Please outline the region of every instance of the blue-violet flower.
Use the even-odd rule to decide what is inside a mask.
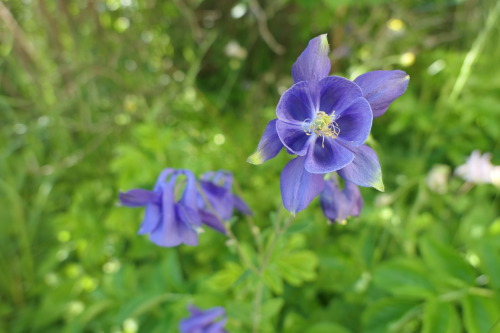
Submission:
[[[345,223],[346,219],[351,216],[359,216],[360,213],[363,206],[363,200],[360,192],[358,186],[349,182],[345,181],[343,190],[339,189],[337,182],[332,176],[330,179],[325,180],[325,185],[323,190],[320,195],[320,203],[324,214],[331,223],[336,222],[341,223]]]
[[[207,172],[201,176],[199,183],[203,192],[199,199],[199,209],[201,214],[208,220],[213,220],[213,218],[225,221],[229,220],[233,215],[233,210],[236,209],[247,216],[253,214],[247,204],[238,196],[232,193],[233,176],[230,172],[222,170],[214,172]]]
[[[188,318],[181,320],[179,326],[180,333],[226,333],[228,332],[223,328],[227,320],[225,316],[225,312],[224,308],[220,307],[214,307],[210,309],[206,310],[202,310],[194,306],[190,306],[189,309],[191,316]],[[219,319],[218,318],[222,319],[219,321],[215,321]]]
[[[191,171],[183,169],[178,170],[167,168],[161,172],[154,187],[153,191],[138,189],[133,189],[126,192],[122,192],[118,195],[122,205],[130,207],[146,207],[144,218],[138,234],[149,234],[151,241],[159,246],[170,247],[176,246],[181,244],[192,245],[198,245],[198,232],[201,228],[203,223],[219,231],[224,233],[225,231],[221,223],[215,226],[211,223],[206,223],[200,214],[198,208],[198,195],[197,182],[194,175]],[[179,199],[176,199],[177,192],[182,192]]]
[[[337,171],[342,178],[357,185],[372,187],[383,190],[381,169],[376,153],[364,143],[369,135],[374,117],[381,116],[392,102],[404,93],[410,77],[402,71],[374,71],[363,74],[353,81],[337,76],[328,76],[331,66],[328,56],[329,48],[326,34],[313,38],[292,67],[294,85],[282,95],[276,109],[277,118],[269,121],[256,151],[247,161],[254,164],[260,164],[276,156],[283,147],[290,153],[298,156],[284,168],[281,178],[281,187],[284,206],[293,213],[306,208],[311,200],[320,193],[324,185],[322,177],[315,176]]]

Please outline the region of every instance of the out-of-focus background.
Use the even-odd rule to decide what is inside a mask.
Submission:
[[[368,70],[402,69],[412,77],[407,91],[383,117],[375,119],[369,144],[378,152],[382,164],[386,190],[361,189],[366,203],[361,217],[348,220],[346,225],[328,225],[316,200],[296,218],[271,261],[264,297],[261,332],[313,333],[382,332],[500,333],[500,247],[499,188],[484,179],[479,185],[473,176],[467,181],[453,172],[475,150],[492,153],[492,164],[500,164],[500,3],[493,0],[419,0],[409,1],[365,0],[165,0],[2,0],[0,10],[0,332],[176,332],[179,319],[187,317],[186,305],[193,303],[203,308],[219,305],[227,308],[229,332],[251,332],[252,286],[226,237],[210,230],[200,235],[199,247],[159,248],[137,234],[143,210],[117,206],[118,190],[152,187],[158,173],[165,167],[188,168],[197,174],[222,168],[234,173],[240,194],[254,210],[254,221],[264,235],[272,232],[271,222],[280,206],[279,173],[290,157],[286,152],[258,167],[244,162],[255,149],[267,122],[275,117],[275,107],[281,94],[292,85],[290,67],[312,38],[327,32],[331,48],[332,73],[352,79]],[[233,220],[235,231],[250,259],[255,251],[248,225],[239,217]],[[478,164],[470,170],[480,172],[485,165]]]

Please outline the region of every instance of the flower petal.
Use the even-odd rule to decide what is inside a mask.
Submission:
[[[227,321],[227,319],[224,319],[220,321],[212,324],[208,327],[206,329],[204,332],[205,333],[227,333],[227,331],[223,329]]]
[[[122,205],[130,207],[139,207],[147,205],[151,203],[159,203],[159,199],[160,197],[159,193],[147,190],[139,189],[133,189],[126,192],[119,192],[119,199]]]
[[[349,215],[349,204],[348,200],[345,195],[337,186],[334,181],[328,180],[330,181],[325,181],[325,186],[320,196],[320,203],[324,214],[330,222],[338,221],[342,221],[346,219]]]
[[[325,215],[331,222],[338,221],[344,221],[350,216],[359,216],[363,203],[363,201],[358,187],[350,182],[345,181],[343,192],[340,190],[335,180],[330,178],[329,180],[325,181],[325,186],[320,196],[320,201],[322,209]]]
[[[276,129],[276,125],[277,119],[272,119],[267,125],[263,135],[258,145],[257,151],[249,157],[248,156],[247,162],[254,164],[261,164],[266,161],[270,159],[275,157],[281,150],[283,148],[283,144],[279,138]]]
[[[363,205],[363,199],[361,195],[361,193],[358,186],[350,182],[346,181],[344,183],[344,189],[343,191],[351,203],[351,208],[350,215],[353,216],[359,216],[361,212]]]
[[[253,215],[252,211],[251,210],[247,204],[238,196],[233,194],[232,196],[233,204],[236,209],[242,213],[246,215]]]
[[[295,154],[302,156],[306,154],[309,144],[309,140],[314,137],[310,135],[307,135],[302,126],[303,125],[292,124],[278,120],[276,126],[277,132],[281,141],[285,146],[287,148]]]
[[[162,221],[158,227],[150,233],[150,238],[152,242],[160,246],[169,247],[177,246],[181,244],[192,245],[198,245],[198,234],[192,227],[187,225],[181,218],[180,207],[176,204],[174,207],[174,216],[168,216],[164,215]]]
[[[158,177],[154,187],[154,191],[156,192],[160,190],[169,177],[170,176],[175,173],[176,173],[175,169],[171,168],[167,168],[163,170],[162,171]]]
[[[214,183],[207,181],[199,181],[205,197],[204,200],[208,200],[208,204],[207,201],[204,206],[209,207],[215,211],[214,213],[218,215],[222,220],[228,220],[231,218],[233,209],[232,200],[232,196],[231,192],[223,187],[215,185]]]
[[[178,174],[183,174],[187,177],[187,182],[181,199],[180,202],[186,206],[193,208],[191,209],[196,209],[197,197],[196,177],[194,175],[191,171],[186,169],[182,169],[177,171]]]
[[[161,221],[161,214],[162,214],[161,210],[160,205],[156,204],[150,204],[146,206],[146,208],[144,218],[142,223],[138,232],[138,234],[142,235],[143,234],[149,233],[155,229]]]
[[[190,317],[181,321],[179,327],[181,333],[202,332],[206,326],[214,322],[217,318],[225,316],[225,312],[224,308],[220,307],[215,307],[205,311],[196,308],[196,312],[192,313],[192,317]]]
[[[188,307],[188,311],[190,312],[192,316],[195,316],[203,314],[203,310],[193,305],[189,305]]]
[[[374,117],[378,117],[385,113],[385,112],[391,103],[405,92],[409,82],[409,75],[402,71],[398,70],[391,71],[372,71],[361,75],[353,81],[360,87],[363,92],[363,96],[367,99],[371,106]]]
[[[319,82],[320,100],[319,111],[323,111],[330,115],[334,110],[336,116],[339,116],[353,101],[359,97],[362,97],[362,91],[356,84],[349,80],[338,76],[330,76],[323,79]]]
[[[329,47],[326,33],[311,40],[306,48],[296,61],[292,67],[292,75],[295,83],[302,81],[312,81],[310,82],[318,81],[329,74],[331,66],[329,58],[328,59]]]
[[[161,216],[160,221],[155,229],[150,232],[150,238],[152,242],[160,246],[169,247],[176,246],[183,243],[189,245],[196,245],[198,240],[198,235],[192,226],[187,224],[182,219],[186,216],[178,210],[181,209],[175,202],[175,195],[174,191],[178,176],[180,174],[185,173],[182,171],[175,171],[167,182],[157,182],[162,192],[161,203]]]
[[[349,147],[355,156],[353,162],[341,169],[337,173],[344,179],[357,185],[367,187],[373,187],[380,191],[384,191],[384,187],[382,179],[381,167],[376,153],[369,147],[365,145],[362,145],[358,147]]]
[[[279,100],[276,110],[276,114],[278,119],[285,122],[300,125],[307,119],[311,119],[315,116],[316,105],[310,97],[310,86],[308,82],[300,82],[295,84],[284,93]]]
[[[310,145],[306,157],[305,164],[305,168],[308,172],[316,174],[323,174],[335,171],[340,169],[351,163],[354,157],[350,150],[335,142],[335,139],[320,137],[316,137],[314,144]]]
[[[373,116],[369,103],[362,96],[353,101],[351,105],[341,113],[339,117],[336,121],[340,130],[340,133],[338,139],[352,146],[361,146],[366,140],[370,132],[372,126]]]
[[[218,218],[213,214],[212,213],[202,209],[199,209],[198,212],[203,223],[209,227],[224,234],[228,233],[227,232],[221,220]]]
[[[192,229],[195,227],[201,227],[202,223],[200,216],[197,209],[196,210],[183,204],[179,203],[176,206],[177,211],[176,211],[180,220],[181,221]]]
[[[294,214],[306,208],[313,199],[323,190],[324,184],[323,175],[308,173],[304,167],[305,157],[297,157],[289,162],[284,168],[280,177],[280,185],[283,203],[287,210]]]
[[[176,218],[176,212],[174,199],[174,188],[177,176],[174,175],[168,182],[158,182],[162,191],[161,204],[161,211],[160,220],[156,228],[150,231],[150,238],[152,242],[158,245],[167,247],[181,245],[182,238],[178,229],[178,224]]]

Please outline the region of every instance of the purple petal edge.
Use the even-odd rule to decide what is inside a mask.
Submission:
[[[130,207],[140,207],[145,206],[152,203],[159,203],[159,194],[155,192],[147,190],[141,189],[133,189],[126,192],[119,192],[119,199],[122,205]]]
[[[358,147],[348,147],[348,149],[352,151],[355,156],[352,162],[338,171],[339,176],[348,181],[359,186],[368,187],[373,187],[378,190],[384,192],[384,185],[382,179],[382,174],[380,164],[377,156],[374,150],[364,144]]]
[[[331,67],[330,61],[328,57],[329,49],[327,35],[323,34],[309,41],[308,45],[299,57],[292,67],[292,75],[295,83],[302,81],[318,82],[329,74]]]
[[[387,71],[372,71],[358,76],[354,81],[361,89],[363,91],[363,95],[369,102],[373,112],[373,117],[378,117],[385,113],[391,103],[406,91],[409,81],[409,76],[404,72],[399,70]]]
[[[323,174],[313,174],[306,171],[304,167],[305,157],[297,157],[289,162],[284,168],[280,177],[280,185],[283,203],[287,210],[294,214],[306,208],[313,199],[323,190],[324,184]]]
[[[277,133],[276,129],[276,125],[277,119],[272,119],[267,125],[264,132],[262,137],[258,145],[257,151],[249,157],[248,156],[247,162],[253,164],[261,164],[266,161],[276,156],[280,152],[283,147],[283,145]]]

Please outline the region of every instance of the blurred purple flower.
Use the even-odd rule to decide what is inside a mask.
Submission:
[[[363,206],[363,201],[359,189],[355,184],[345,181],[344,188],[341,192],[336,181],[334,178],[331,178],[327,180],[326,179],[324,188],[320,195],[320,202],[324,214],[331,223],[335,222],[344,223],[347,218],[351,216],[359,216],[360,213]]]
[[[171,247],[182,244],[191,245],[198,245],[198,234],[197,229],[201,228],[202,222],[198,209],[197,204],[198,195],[195,177],[191,171],[183,169],[178,170],[167,168],[161,172],[154,187],[153,191],[138,189],[133,189],[126,192],[122,192],[118,195],[122,205],[130,207],[146,207],[145,215],[138,234],[149,234],[152,242],[160,246]],[[180,197],[180,199],[176,200],[176,193],[185,183],[185,187]],[[185,180],[180,181],[179,176],[184,176]]]
[[[225,312],[224,308],[220,307],[214,307],[210,309],[206,310],[202,310],[194,306],[190,306],[189,309],[191,316],[188,318],[181,320],[179,327],[180,333],[226,333],[228,332],[223,328],[227,320],[225,316]],[[215,321],[219,319],[220,317],[220,321]]]
[[[383,191],[383,185],[380,165],[376,153],[364,144],[370,132],[373,118],[382,115],[393,101],[404,93],[410,77],[402,71],[375,71],[366,73],[356,78],[353,82],[338,76],[328,76],[331,64],[328,56],[329,48],[326,35],[321,35],[311,40],[292,68],[292,74],[295,84],[282,95],[276,110],[277,118],[269,122],[260,141],[256,152],[247,159],[249,163],[260,164],[276,156],[284,146],[288,152],[299,156],[287,164],[281,177],[282,200],[286,208],[293,213],[305,208],[314,197],[321,191],[322,183],[319,177],[311,176],[306,174],[322,174],[337,171],[342,178],[357,185],[373,187]],[[283,193],[283,189],[292,190],[292,193]],[[301,164],[305,171],[297,170]],[[288,182],[296,182],[301,184],[292,185]]]
[[[232,193],[233,175],[227,171],[220,170],[216,172],[208,172],[202,175],[199,182],[202,192],[199,196],[198,201],[198,207],[202,221],[211,227],[223,233],[226,232],[222,222],[230,219],[233,215],[234,208],[242,213],[248,215],[253,215],[247,204],[239,197]]]

